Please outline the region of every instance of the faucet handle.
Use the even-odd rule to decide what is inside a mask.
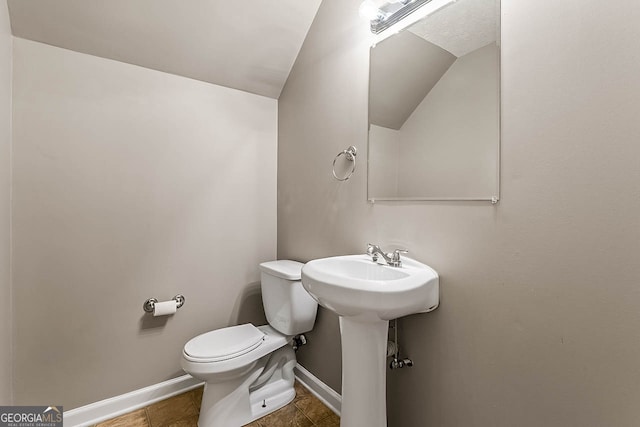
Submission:
[[[377,263],[378,257],[378,253],[382,252],[381,251],[378,245],[370,244],[369,242],[367,250],[367,255],[371,256],[373,261]]]
[[[409,253],[409,251],[404,249],[397,249],[393,251],[393,253],[388,254],[388,255],[391,259],[394,266],[401,266],[400,254],[404,254]]]

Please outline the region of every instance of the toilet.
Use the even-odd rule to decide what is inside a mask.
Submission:
[[[280,408],[293,400],[295,396],[293,371],[296,364],[295,353],[291,345],[294,336],[312,330],[316,318],[317,304],[302,286],[301,277],[302,263],[288,260],[260,263],[262,299],[268,325],[258,326],[247,324],[218,329],[198,336],[185,343],[181,364],[184,371],[205,382],[204,390],[198,423],[199,427],[241,427]]]

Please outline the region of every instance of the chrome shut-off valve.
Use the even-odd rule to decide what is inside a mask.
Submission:
[[[398,319],[393,319],[392,323],[388,326],[394,330],[394,340],[388,342],[387,353],[388,356],[393,357],[389,365],[391,370],[404,368],[405,367],[412,367],[413,363],[412,359],[408,358],[400,358],[400,348],[398,338]]]
[[[413,362],[411,359],[407,358],[402,359],[398,359],[394,357],[390,363],[390,369],[397,369],[407,367],[411,367],[413,366]]]
[[[294,351],[298,351],[299,348],[304,345],[307,344],[307,340],[305,336],[306,335],[301,334],[295,336],[292,341],[292,347]]]

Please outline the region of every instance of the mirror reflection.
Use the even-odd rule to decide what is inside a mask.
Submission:
[[[368,195],[369,200],[491,200],[499,197],[500,85],[499,62],[499,0],[460,0],[440,9],[403,31],[384,40],[370,49]]]

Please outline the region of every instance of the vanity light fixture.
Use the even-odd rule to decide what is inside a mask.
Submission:
[[[378,42],[387,37],[398,32],[434,12],[456,1],[457,0],[364,0],[360,7],[360,15],[364,18],[370,21],[370,29],[373,34],[379,35],[385,31],[385,35],[380,37],[377,41]]]

